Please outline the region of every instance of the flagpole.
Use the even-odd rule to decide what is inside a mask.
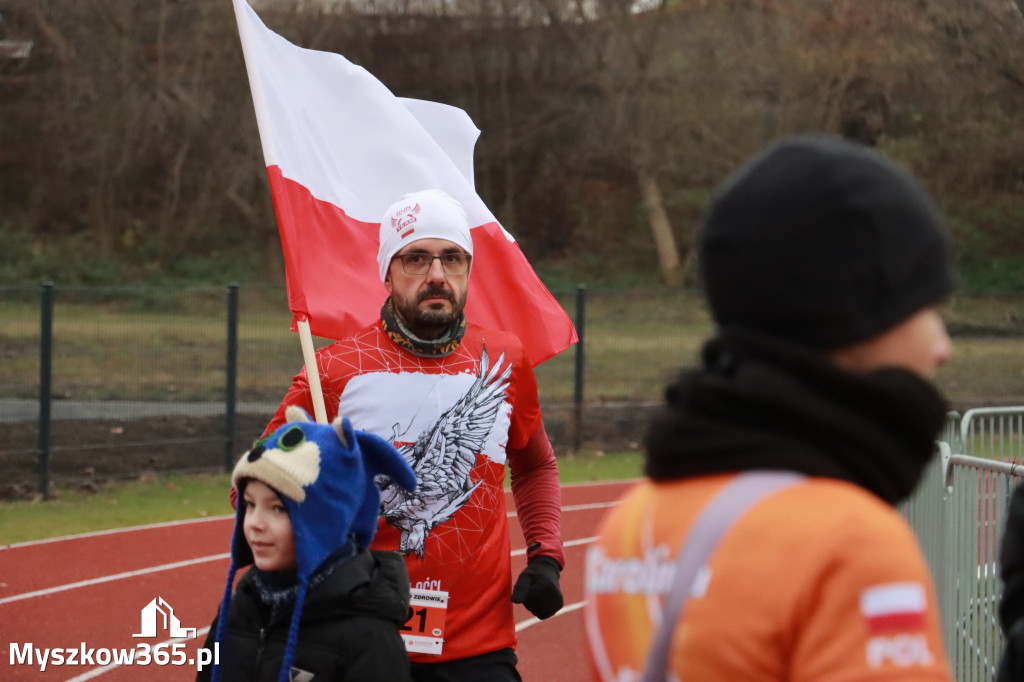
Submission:
[[[298,320],[297,327],[306,369],[309,387],[313,404],[315,420],[319,423],[327,423],[325,403],[322,390],[318,368],[316,362],[314,346],[308,320]]]

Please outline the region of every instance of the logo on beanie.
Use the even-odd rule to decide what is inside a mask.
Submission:
[[[416,203],[412,206],[407,206],[400,209],[391,216],[391,223],[396,232],[400,232],[400,237],[403,239],[414,232],[412,225],[417,221],[417,215],[421,212],[420,203]]]

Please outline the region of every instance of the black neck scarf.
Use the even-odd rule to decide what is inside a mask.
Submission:
[[[260,596],[261,601],[271,609],[272,619],[285,618],[295,608],[299,589],[298,572],[294,570],[282,572],[262,571],[254,565],[250,570],[254,586]],[[349,542],[328,556],[312,575],[307,583],[310,590],[324,581],[340,566],[350,561],[357,553],[357,548],[354,543]]]
[[[666,390],[666,404],[653,417],[645,439],[647,454],[645,473],[655,481],[754,469],[780,469],[850,482],[869,490],[892,505],[907,498],[913,491],[934,452],[934,441],[943,425],[948,407],[932,385],[908,371],[890,368],[856,376],[837,367],[828,358],[769,340],[731,333],[708,341],[703,350],[703,368],[683,375]]]
[[[442,357],[450,354],[456,350],[461,342],[466,329],[466,318],[463,312],[445,334],[434,340],[421,339],[414,334],[402,321],[395,310],[390,296],[381,307],[381,319],[385,333],[395,343],[416,355],[424,357]]]

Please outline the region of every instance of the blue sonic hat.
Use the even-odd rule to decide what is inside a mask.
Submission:
[[[330,556],[348,545],[369,546],[376,531],[379,514],[379,493],[372,477],[380,472],[388,475],[409,492],[416,488],[416,478],[409,465],[393,445],[368,432],[355,431],[347,418],[338,417],[330,424],[318,424],[301,408],[291,406],[286,409],[286,423],[254,444],[238,461],[233,471],[232,482],[241,497],[245,483],[251,480],[261,481],[276,492],[288,511],[294,536],[298,593],[289,631],[287,647],[279,678],[280,682],[288,682],[297,639],[302,608],[311,577]],[[238,569],[254,563],[254,557],[244,535],[245,505],[240,502],[237,507],[231,547],[231,562],[218,618],[217,643],[223,642],[235,576]],[[219,666],[213,670],[213,682],[219,681]]]

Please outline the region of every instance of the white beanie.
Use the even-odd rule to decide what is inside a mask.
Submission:
[[[456,199],[442,190],[431,189],[407,194],[388,208],[380,224],[378,262],[382,283],[386,279],[391,260],[404,246],[418,240],[431,238],[448,240],[458,245],[472,256],[473,244],[466,212]]]

